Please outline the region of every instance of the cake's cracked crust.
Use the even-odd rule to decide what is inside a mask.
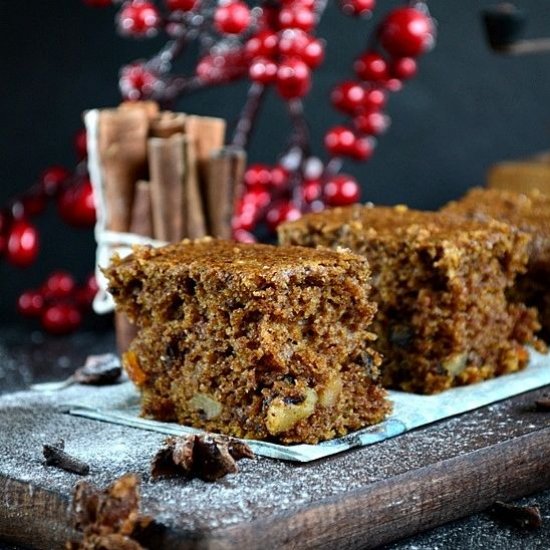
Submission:
[[[389,410],[385,392],[378,383],[380,356],[370,348],[375,336],[368,330],[377,307],[370,299],[370,270],[365,259],[350,253],[264,245],[245,245],[209,239],[186,241],[159,249],[136,248],[132,256],[123,260],[116,258],[106,271],[111,291],[119,308],[141,329],[123,360],[131,379],[141,388],[143,414],[162,420],[174,421],[238,437],[312,443],[331,438],[382,420]]]
[[[345,247],[368,258],[372,271],[373,298],[380,303],[373,330],[379,337],[375,347],[384,357],[382,372],[385,385],[407,391],[435,393],[453,386],[476,382],[523,368],[529,358],[523,344],[536,341],[533,334],[539,328],[535,311],[519,303],[509,303],[506,294],[517,274],[525,270],[529,237],[506,224],[493,221],[477,221],[435,213],[410,210],[406,206],[381,207],[355,205],[307,215],[296,221],[283,224],[278,230],[280,242],[285,245]]]
[[[475,219],[485,219],[489,217],[509,223],[532,236],[528,250],[529,256],[527,272],[518,278],[513,293],[516,298],[538,309],[542,327],[541,336],[550,344],[550,197],[537,191],[522,193],[496,189],[474,188],[458,201],[451,202],[442,209],[443,212],[462,215]]]

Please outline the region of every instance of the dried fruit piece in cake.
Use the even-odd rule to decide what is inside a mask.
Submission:
[[[411,210],[404,206],[381,207],[355,205],[307,215],[296,221],[283,224],[278,230],[280,242],[285,245],[344,247],[367,257],[372,270],[373,299],[379,303],[379,309],[373,329],[378,337],[376,348],[384,357],[382,372],[385,385],[407,391],[433,393],[458,385],[467,384],[524,368],[528,358],[523,344],[534,341],[533,333],[538,328],[536,313],[523,305],[509,303],[506,292],[513,284],[517,274],[525,270],[529,237],[508,225],[493,220],[484,222],[429,212]]]
[[[238,437],[275,440],[287,443],[325,440],[382,420],[390,410],[385,393],[377,381],[380,358],[370,347],[374,337],[369,328],[377,306],[370,300],[369,267],[364,258],[345,252],[313,250],[308,248],[249,245],[205,239],[184,242],[159,249],[139,248],[127,259],[115,259],[106,273],[116,304],[141,330],[123,359],[127,372],[141,390],[143,414],[162,420],[170,420]]]

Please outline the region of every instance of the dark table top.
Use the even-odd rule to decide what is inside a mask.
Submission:
[[[26,389],[31,383],[63,379],[69,376],[77,367],[82,365],[86,357],[91,354],[106,353],[115,349],[115,339],[109,323],[100,321],[90,330],[86,330],[70,336],[60,337],[49,336],[27,325],[21,324],[0,325],[0,394]],[[488,513],[481,513],[453,522],[386,547],[388,550],[487,549],[533,550],[550,548],[550,490],[521,499],[517,503],[539,505],[543,519],[542,527],[534,531],[526,531],[500,523]],[[15,549],[16,547],[3,544],[0,540],[0,550]]]

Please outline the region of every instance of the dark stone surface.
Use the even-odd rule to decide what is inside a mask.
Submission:
[[[86,356],[92,353],[103,353],[114,350],[114,337],[111,331],[89,331],[66,337],[56,338],[45,335],[39,331],[30,331],[27,326],[0,326],[0,393],[6,393],[25,388],[31,383],[65,378],[84,362]],[[502,524],[488,513],[481,513],[443,526],[415,537],[386,546],[386,550],[430,550],[451,548],[456,549],[491,549],[495,548],[516,550],[533,549],[546,549],[550,547],[550,490],[522,499],[518,502],[522,504],[538,504],[543,518],[543,527],[533,532],[525,531]],[[16,549],[11,545],[3,545],[0,541],[0,550]]]

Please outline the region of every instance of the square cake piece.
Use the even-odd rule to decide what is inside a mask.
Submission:
[[[524,344],[535,340],[534,332],[539,328],[534,311],[521,304],[510,304],[505,292],[513,285],[516,275],[525,269],[529,237],[506,224],[492,220],[484,222],[430,212],[413,211],[404,206],[388,207],[355,205],[307,215],[296,221],[283,224],[278,229],[280,242],[285,245],[344,247],[367,257],[372,271],[373,299],[378,302],[379,310],[374,323],[374,331],[379,338],[374,347],[383,355],[382,376],[384,385],[401,390],[422,393],[435,393],[453,386],[472,383],[521,369],[526,365],[528,357]]]
[[[313,444],[383,420],[390,408],[385,391],[378,382],[380,357],[370,346],[375,336],[368,330],[377,307],[370,298],[370,272],[367,260],[351,253],[295,247],[239,244],[207,239],[187,241],[157,249],[137,247],[127,259],[115,258],[105,273],[117,305],[139,328],[138,335],[122,359],[128,374],[142,393],[142,414],[160,420],[171,421],[243,438],[267,439],[288,443],[305,442]]]
[[[526,273],[518,277],[512,293],[516,299],[538,309],[542,328],[540,335],[546,342],[550,344],[550,196],[535,191],[524,193],[495,189],[473,188],[464,197],[445,206],[441,212],[463,215],[473,219],[485,219],[489,217],[509,223],[533,236],[528,249],[529,259]]]

